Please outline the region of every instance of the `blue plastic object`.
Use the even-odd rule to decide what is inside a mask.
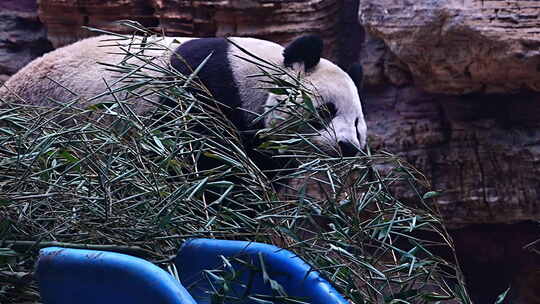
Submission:
[[[299,257],[289,251],[270,245],[252,242],[206,239],[193,239],[185,242],[181,248],[175,260],[181,282],[199,304],[211,304],[211,295],[208,291],[224,293],[231,298],[223,303],[259,304],[263,303],[247,296],[257,294],[262,296],[256,298],[271,301],[267,296],[279,295],[280,285],[287,295],[307,303],[318,304],[350,304],[331,285]],[[226,271],[213,273],[204,270],[214,270],[222,268]],[[223,278],[228,278],[229,282],[225,286]],[[232,283],[230,277],[236,277]]]
[[[151,263],[142,259],[119,253],[89,250],[50,247],[41,250],[37,266],[36,275],[39,283],[42,300],[45,304],[96,304],[119,303],[142,304],[197,304],[185,288],[168,273]]]

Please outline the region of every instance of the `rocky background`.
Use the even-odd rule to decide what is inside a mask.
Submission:
[[[363,99],[370,135],[370,145],[401,155],[427,175],[435,189],[444,190],[438,202],[452,232],[471,293],[476,303],[493,303],[498,295],[511,285],[511,303],[540,303],[540,257],[529,244],[540,238],[539,220],[540,214],[540,2],[527,0],[282,0],[40,0],[1,0],[0,5],[0,80],[5,79],[34,58],[50,50],[90,35],[82,26],[121,30],[112,21],[122,19],[135,20],[146,26],[158,28],[171,35],[210,36],[238,35],[258,37],[284,43],[303,33],[319,33],[327,43],[325,55],[345,68],[355,61],[362,63],[365,71]]]
[[[13,74],[32,60],[44,53],[53,49],[47,38],[46,29],[38,17],[36,0],[0,0],[0,81],[6,80],[9,75]]]

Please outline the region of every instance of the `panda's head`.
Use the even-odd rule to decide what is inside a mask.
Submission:
[[[318,36],[308,35],[296,39],[283,50],[283,65],[303,77],[307,86],[314,94],[314,105],[320,117],[323,121],[312,124],[317,130],[311,140],[330,155],[340,151],[344,156],[352,156],[365,146],[367,129],[358,92],[361,84],[362,70],[360,65],[353,65],[347,73],[331,62],[321,57],[323,49],[323,42]],[[267,105],[274,105],[278,102],[279,96],[269,94]],[[267,119],[266,124],[272,124],[272,116]]]
[[[273,115],[269,115],[263,120],[257,119],[257,115],[279,102],[280,97],[260,88],[269,80],[253,75],[261,75],[260,67],[253,63],[259,59],[283,67],[295,75],[300,75],[306,85],[315,95],[314,105],[322,114],[322,109],[329,109],[321,116],[328,121],[321,122],[318,132],[312,137],[312,141],[324,151],[333,154],[340,151],[347,156],[355,155],[366,143],[366,127],[357,87],[352,79],[361,79],[361,73],[356,73],[357,77],[352,77],[331,62],[321,58],[323,44],[319,36],[307,35],[295,40],[285,48],[275,43],[259,39],[242,37],[220,38],[202,38],[183,41],[171,59],[172,66],[184,74],[189,74],[203,62],[207,62],[197,76],[219,102],[227,106],[223,111],[241,132],[271,126]],[[253,125],[252,121],[259,121],[258,125]]]

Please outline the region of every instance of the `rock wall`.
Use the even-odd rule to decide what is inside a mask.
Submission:
[[[48,38],[56,47],[70,43],[93,34],[82,28],[82,26],[98,27],[103,29],[124,32],[127,28],[120,28],[114,21],[124,19],[136,20],[146,27],[152,27],[169,35],[182,36],[249,36],[262,38],[281,43],[287,43],[299,35],[306,33],[316,33],[322,36],[326,44],[325,56],[336,59],[340,56],[338,52],[341,9],[342,0],[266,0],[262,1],[250,0],[196,0],[192,1],[176,0],[90,0],[86,1],[68,0],[40,0],[39,12],[41,17],[48,27]]]
[[[154,27],[158,24],[151,1],[141,0],[88,0],[84,1],[72,0],[39,0],[39,14],[42,21],[47,25],[48,33],[48,38],[56,48],[96,34],[91,32],[84,28],[85,26],[94,27],[110,31],[126,31],[127,29],[118,25],[115,21],[128,19],[137,21],[147,27]]]
[[[14,73],[35,58],[52,49],[52,47],[46,37],[46,31],[37,14],[37,5],[36,0],[2,0],[0,3],[0,82],[6,80],[8,76]]]
[[[413,86],[397,87],[388,83],[377,87],[367,87],[364,94],[365,108],[372,147],[390,151],[403,157],[410,163],[424,173],[434,188],[443,192],[437,202],[453,237],[460,262],[466,276],[470,293],[475,303],[494,303],[498,295],[511,286],[508,303],[521,304],[540,303],[538,289],[540,262],[540,254],[523,248],[540,238],[540,205],[540,93],[527,92],[511,95],[492,95],[483,94],[460,96],[427,93]],[[395,193],[406,200],[410,194],[403,191]],[[540,249],[538,245],[531,248]]]
[[[540,211],[540,2],[534,1],[462,0],[458,1],[404,0],[362,0],[358,18],[366,31],[359,57],[365,72],[363,97],[371,145],[401,155],[426,175],[434,189],[443,191],[438,203],[454,238],[458,256],[465,273],[474,303],[494,303],[498,295],[511,286],[511,291],[505,303],[540,303],[540,295],[537,291],[540,256],[527,246],[540,238],[539,220]],[[406,199],[409,193],[397,192]]]
[[[540,216],[540,94],[526,93],[511,95],[493,95],[451,96],[426,93],[412,86],[402,87],[389,86],[381,88],[368,89],[364,97],[371,145],[378,149],[383,149],[401,155],[428,177],[434,189],[441,190],[442,195],[437,202],[450,227],[457,228],[471,224],[486,223],[513,223],[525,220],[537,220]]]
[[[421,0],[362,0],[360,4],[360,20],[364,27],[374,36],[383,41],[387,48],[397,57],[414,79],[415,86],[431,92],[453,94],[478,93],[502,93],[526,90],[540,91],[540,5],[539,1],[517,0],[508,1],[498,0],[453,0],[443,1]]]
[[[382,0],[360,1],[359,20],[367,31],[359,58],[365,69],[365,104],[372,145],[402,155],[429,177],[435,188],[445,191],[438,203],[450,225],[455,227],[478,223],[507,223],[538,219],[540,215],[540,92],[540,8],[538,1],[432,1]]]

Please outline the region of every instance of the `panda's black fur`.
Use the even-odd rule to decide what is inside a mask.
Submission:
[[[227,54],[229,53],[230,43],[224,38],[201,38],[188,41],[180,45],[175,51],[170,60],[172,67],[185,75],[190,75],[209,56],[208,60],[202,68],[197,74],[198,80],[210,91],[212,95],[217,101],[226,105],[228,107],[222,107],[222,111],[240,131],[246,130],[249,122],[245,121],[244,115],[238,109],[243,105],[239,94],[238,87],[233,78],[233,74]]]
[[[249,130],[258,130],[264,128],[263,120],[259,120],[254,125],[241,109],[243,104],[238,88],[239,84],[235,82],[229,56],[232,45],[226,38],[199,38],[182,43],[171,56],[171,66],[184,75],[189,75],[206,60],[203,67],[197,72],[197,78],[210,92],[215,100],[224,105],[221,109],[226,116],[235,126],[240,133],[243,145],[249,157],[269,177],[273,178],[278,169],[285,173],[285,169],[292,169],[292,161],[284,158],[269,158],[266,154],[256,151],[257,146],[262,142],[253,136],[254,131]],[[305,72],[317,66],[320,61],[323,49],[323,40],[317,35],[306,35],[295,40],[283,50],[284,66],[291,68],[295,64],[302,64]],[[199,167],[203,170],[211,169],[220,165],[219,161],[205,158]],[[354,154],[355,150],[351,151],[341,148],[344,153]],[[172,105],[169,99],[162,102]],[[199,129],[203,133],[205,132]]]

